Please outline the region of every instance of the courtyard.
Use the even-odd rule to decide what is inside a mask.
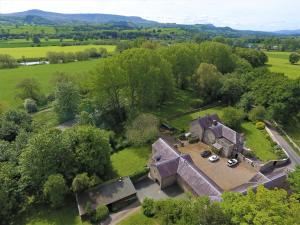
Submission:
[[[202,158],[200,154],[205,150],[211,149],[210,147],[200,142],[195,144],[191,144],[184,147],[180,147],[179,150],[182,153],[189,154],[191,157],[195,165],[202,171],[221,188],[225,191],[228,191],[238,186],[248,182],[251,178],[255,176],[257,172],[253,169],[250,168],[241,161],[236,167],[232,168],[227,166],[228,159],[221,157],[218,161],[213,163],[209,162],[207,158]]]

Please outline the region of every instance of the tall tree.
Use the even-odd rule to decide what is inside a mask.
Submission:
[[[68,130],[64,134],[64,139],[68,141],[69,145],[68,149],[70,149],[73,153],[75,166],[73,168],[73,173],[76,174],[86,172],[90,175],[97,174],[101,179],[105,179],[110,176],[111,169],[110,156],[111,148],[109,142],[109,137],[108,133],[92,126],[77,126]]]
[[[216,66],[220,72],[224,73],[228,73],[233,71],[235,67],[235,63],[233,54],[231,48],[227,45],[221,43],[215,42],[204,42],[200,44],[199,52],[200,50],[200,61],[206,63],[212,64]]]
[[[196,73],[193,77],[194,83],[194,87],[195,91],[204,101],[205,102],[210,102],[217,99],[218,96],[220,92],[220,89],[222,85],[221,81],[222,75],[214,65],[205,63],[201,63]]]
[[[247,195],[243,195],[239,193],[228,192],[223,194],[222,199],[221,206],[226,214],[231,217],[231,222],[238,225],[243,224],[264,225],[290,225],[297,224],[300,220],[300,204],[294,196],[289,196],[285,190],[281,189],[269,190],[262,186],[259,186],[255,194],[250,188]]]
[[[80,99],[80,97],[79,92],[75,86],[72,82],[59,82],[56,87],[55,96],[55,105],[54,109],[57,114],[60,121],[61,122],[74,119],[77,112]]]
[[[30,137],[27,147],[23,151],[20,156],[19,162],[22,179],[23,184],[31,190],[40,191],[42,186],[49,176],[53,174],[60,173],[64,175],[65,177],[70,179],[74,161],[72,152],[68,145],[67,141],[62,135],[62,131],[55,129],[48,130],[43,130],[37,133]]]

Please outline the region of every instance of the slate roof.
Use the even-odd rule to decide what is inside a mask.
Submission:
[[[219,186],[194,164],[190,155],[186,154],[180,154],[177,150],[172,148],[167,142],[160,138],[153,145],[157,151],[164,155],[164,160],[151,164],[151,166],[155,166],[158,170],[162,179],[172,175],[176,175],[180,177],[185,183],[189,185],[194,192],[199,195],[204,195],[208,196],[211,200],[216,201],[221,201],[221,195],[223,191]],[[273,183],[277,181],[286,177],[286,173],[282,170],[283,171],[276,171],[270,174],[266,175],[259,172],[254,176],[247,182],[239,186],[232,189],[231,191],[243,193],[246,193],[249,187],[256,188],[260,184],[271,187]],[[171,159],[167,159],[168,156]]]
[[[228,127],[221,123],[219,117],[215,114],[211,115],[209,115],[199,118],[198,121],[200,125],[204,130],[209,129],[212,131],[217,138],[225,138],[231,142],[231,143],[239,145],[243,143],[243,139],[242,135]]]
[[[99,204],[107,205],[113,203],[125,198],[133,195],[137,193],[129,177],[124,177],[115,181],[102,184],[87,190],[83,192],[76,195],[77,204],[78,204],[79,215],[81,216],[85,214],[85,207],[88,201],[89,202],[90,202],[93,210],[94,209],[95,210]]]
[[[160,156],[160,162],[167,160],[173,159],[178,157],[180,154],[180,153],[169,145],[166,141],[161,138],[160,137],[157,141],[152,144],[152,147],[155,151],[155,157]]]
[[[173,175],[177,175],[181,177],[190,187],[193,191],[199,195],[203,195],[214,196],[221,195],[222,189],[216,184],[208,177],[198,168],[194,164],[190,155],[178,153],[176,150],[169,146],[167,142],[160,138],[153,145],[156,151],[160,152],[163,156],[164,160],[151,164],[156,167],[162,179]],[[165,157],[170,155],[171,159],[167,160]]]
[[[217,114],[211,114],[213,115],[209,115],[199,118],[198,121],[201,127],[205,129],[209,128],[213,123],[214,120],[218,122],[220,122],[220,120]]]

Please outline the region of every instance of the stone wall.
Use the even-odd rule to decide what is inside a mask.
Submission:
[[[172,175],[174,176],[171,176],[164,178],[161,180],[161,184],[160,185],[161,189],[165,188],[175,183],[176,181],[176,175]]]
[[[181,177],[177,176],[177,182],[180,187],[185,191],[183,192],[189,192],[196,196],[198,195],[190,188],[190,187]]]

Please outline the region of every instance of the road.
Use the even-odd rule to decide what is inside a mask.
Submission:
[[[269,130],[272,134],[274,139],[288,154],[291,161],[291,165],[289,165],[293,168],[295,168],[296,165],[300,165],[300,157],[294,150],[290,145],[278,132],[275,128],[269,127],[268,128]]]

